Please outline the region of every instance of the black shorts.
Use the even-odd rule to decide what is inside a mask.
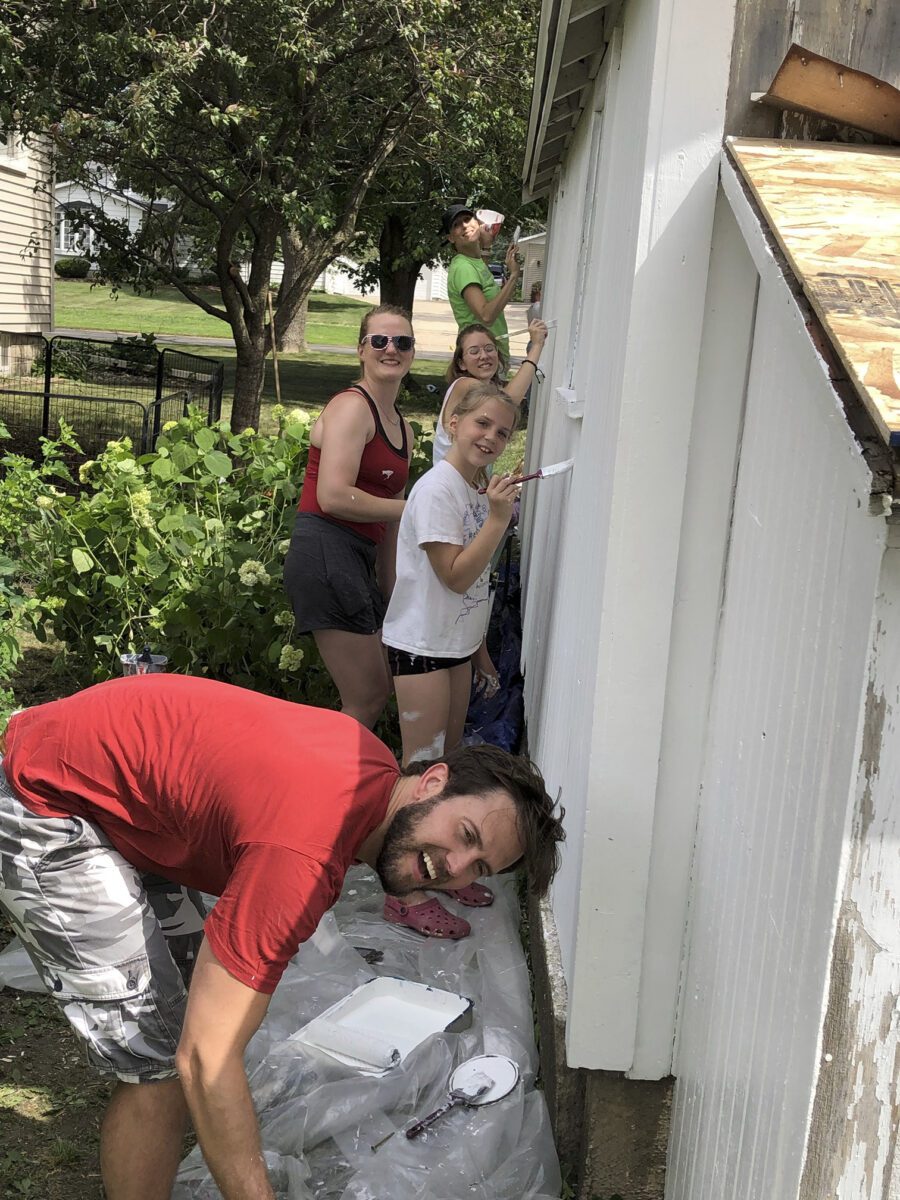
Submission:
[[[439,670],[450,669],[471,662],[471,655],[461,658],[447,658],[413,654],[387,645],[387,651],[392,677],[418,675],[430,673]]]
[[[317,630],[332,629],[367,635],[378,632],[383,624],[386,603],[377,582],[375,567],[377,546],[353,531],[313,514],[298,513],[284,568],[284,584],[293,609],[298,634],[309,633]]]

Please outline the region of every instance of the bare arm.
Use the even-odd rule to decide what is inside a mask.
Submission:
[[[376,577],[385,600],[389,600],[396,581],[396,563],[399,522],[395,521],[386,524],[384,537],[378,547],[376,554]],[[408,467],[412,460],[415,441],[415,434],[409,422],[403,417],[406,432],[408,452]],[[405,491],[399,494],[405,499]]]
[[[515,404],[520,405],[529,388],[535,381],[536,369],[547,335],[547,326],[541,321],[537,320],[529,324],[530,349],[515,375],[504,385],[504,391]]]
[[[462,595],[478,580],[502,539],[512,514],[513,504],[517,494],[517,481],[516,476],[493,476],[488,484],[487,493],[490,509],[485,523],[470,543],[465,547],[448,543],[427,543],[423,546],[431,566],[443,584],[451,590]]]
[[[322,432],[320,460],[316,494],[319,505],[324,513],[345,520],[360,522],[384,522],[399,521],[404,505],[404,499],[389,499],[370,495],[356,486],[361,458],[367,442],[374,434],[374,424],[366,402],[355,393],[342,393],[334,398],[320,418]]]
[[[189,993],[185,1022],[176,1060],[182,1086],[204,1157],[225,1200],[274,1200],[262,1154],[257,1122],[244,1069],[243,1056],[246,1045],[264,1017],[271,997],[248,988],[225,971],[204,939],[201,945]]]
[[[511,244],[506,255],[506,265],[509,276],[497,295],[490,300],[486,299],[483,289],[476,283],[472,283],[463,289],[462,295],[470,309],[481,323],[490,326],[514,296],[517,287],[520,269],[515,253],[515,246]]]

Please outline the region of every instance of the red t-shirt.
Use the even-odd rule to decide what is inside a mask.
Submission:
[[[401,444],[399,448],[391,443],[383,426],[377,406],[366,390],[359,385],[352,385],[345,390],[359,392],[368,404],[375,423],[376,435],[364,446],[355,485],[359,490],[380,498],[393,499],[403,492],[408,481],[409,467],[406,426],[399,411],[395,409],[400,420]],[[384,538],[386,522],[352,522],[325,514],[318,503],[317,486],[321,450],[310,444],[306,469],[297,512],[312,514],[354,531],[371,542],[380,543]]]
[[[40,816],[79,815],[98,825],[132,866],[221,897],[206,922],[205,934],[216,957],[239,981],[260,992],[272,993],[287,963],[339,895],[343,879],[362,841],[382,822],[399,771],[393,755],[370,731],[343,714],[299,705],[207,679],[163,674],[116,679],[14,716],[10,724],[3,768],[12,786],[30,810]]]

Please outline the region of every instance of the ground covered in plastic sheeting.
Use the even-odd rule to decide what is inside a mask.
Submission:
[[[561,1181],[544,1095],[533,1087],[537,1068],[529,980],[518,932],[518,910],[513,879],[491,880],[497,899],[488,910],[459,909],[472,924],[472,935],[455,943],[426,938],[381,919],[383,894],[373,873],[356,867],[348,875],[341,900],[294,959],[274,995],[266,1020],[248,1048],[248,1069],[272,1183],[281,1200],[559,1200]],[[474,1001],[472,1026],[463,1033],[433,1035],[384,1076],[366,1076],[292,1039],[293,1033],[374,975],[401,977],[462,994]],[[521,1080],[507,1098],[481,1108],[456,1107],[413,1141],[402,1132],[415,1119],[434,1111],[446,1098],[450,1073],[464,1059],[484,1053],[506,1054],[518,1064]],[[197,1149],[183,1162],[172,1200],[211,1200],[220,1196]]]

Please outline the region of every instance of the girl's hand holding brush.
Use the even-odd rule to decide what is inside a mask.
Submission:
[[[478,490],[486,494],[490,508],[490,517],[503,522],[504,528],[509,523],[513,510],[513,505],[518,495],[518,476],[506,474],[492,476],[486,488]]]

